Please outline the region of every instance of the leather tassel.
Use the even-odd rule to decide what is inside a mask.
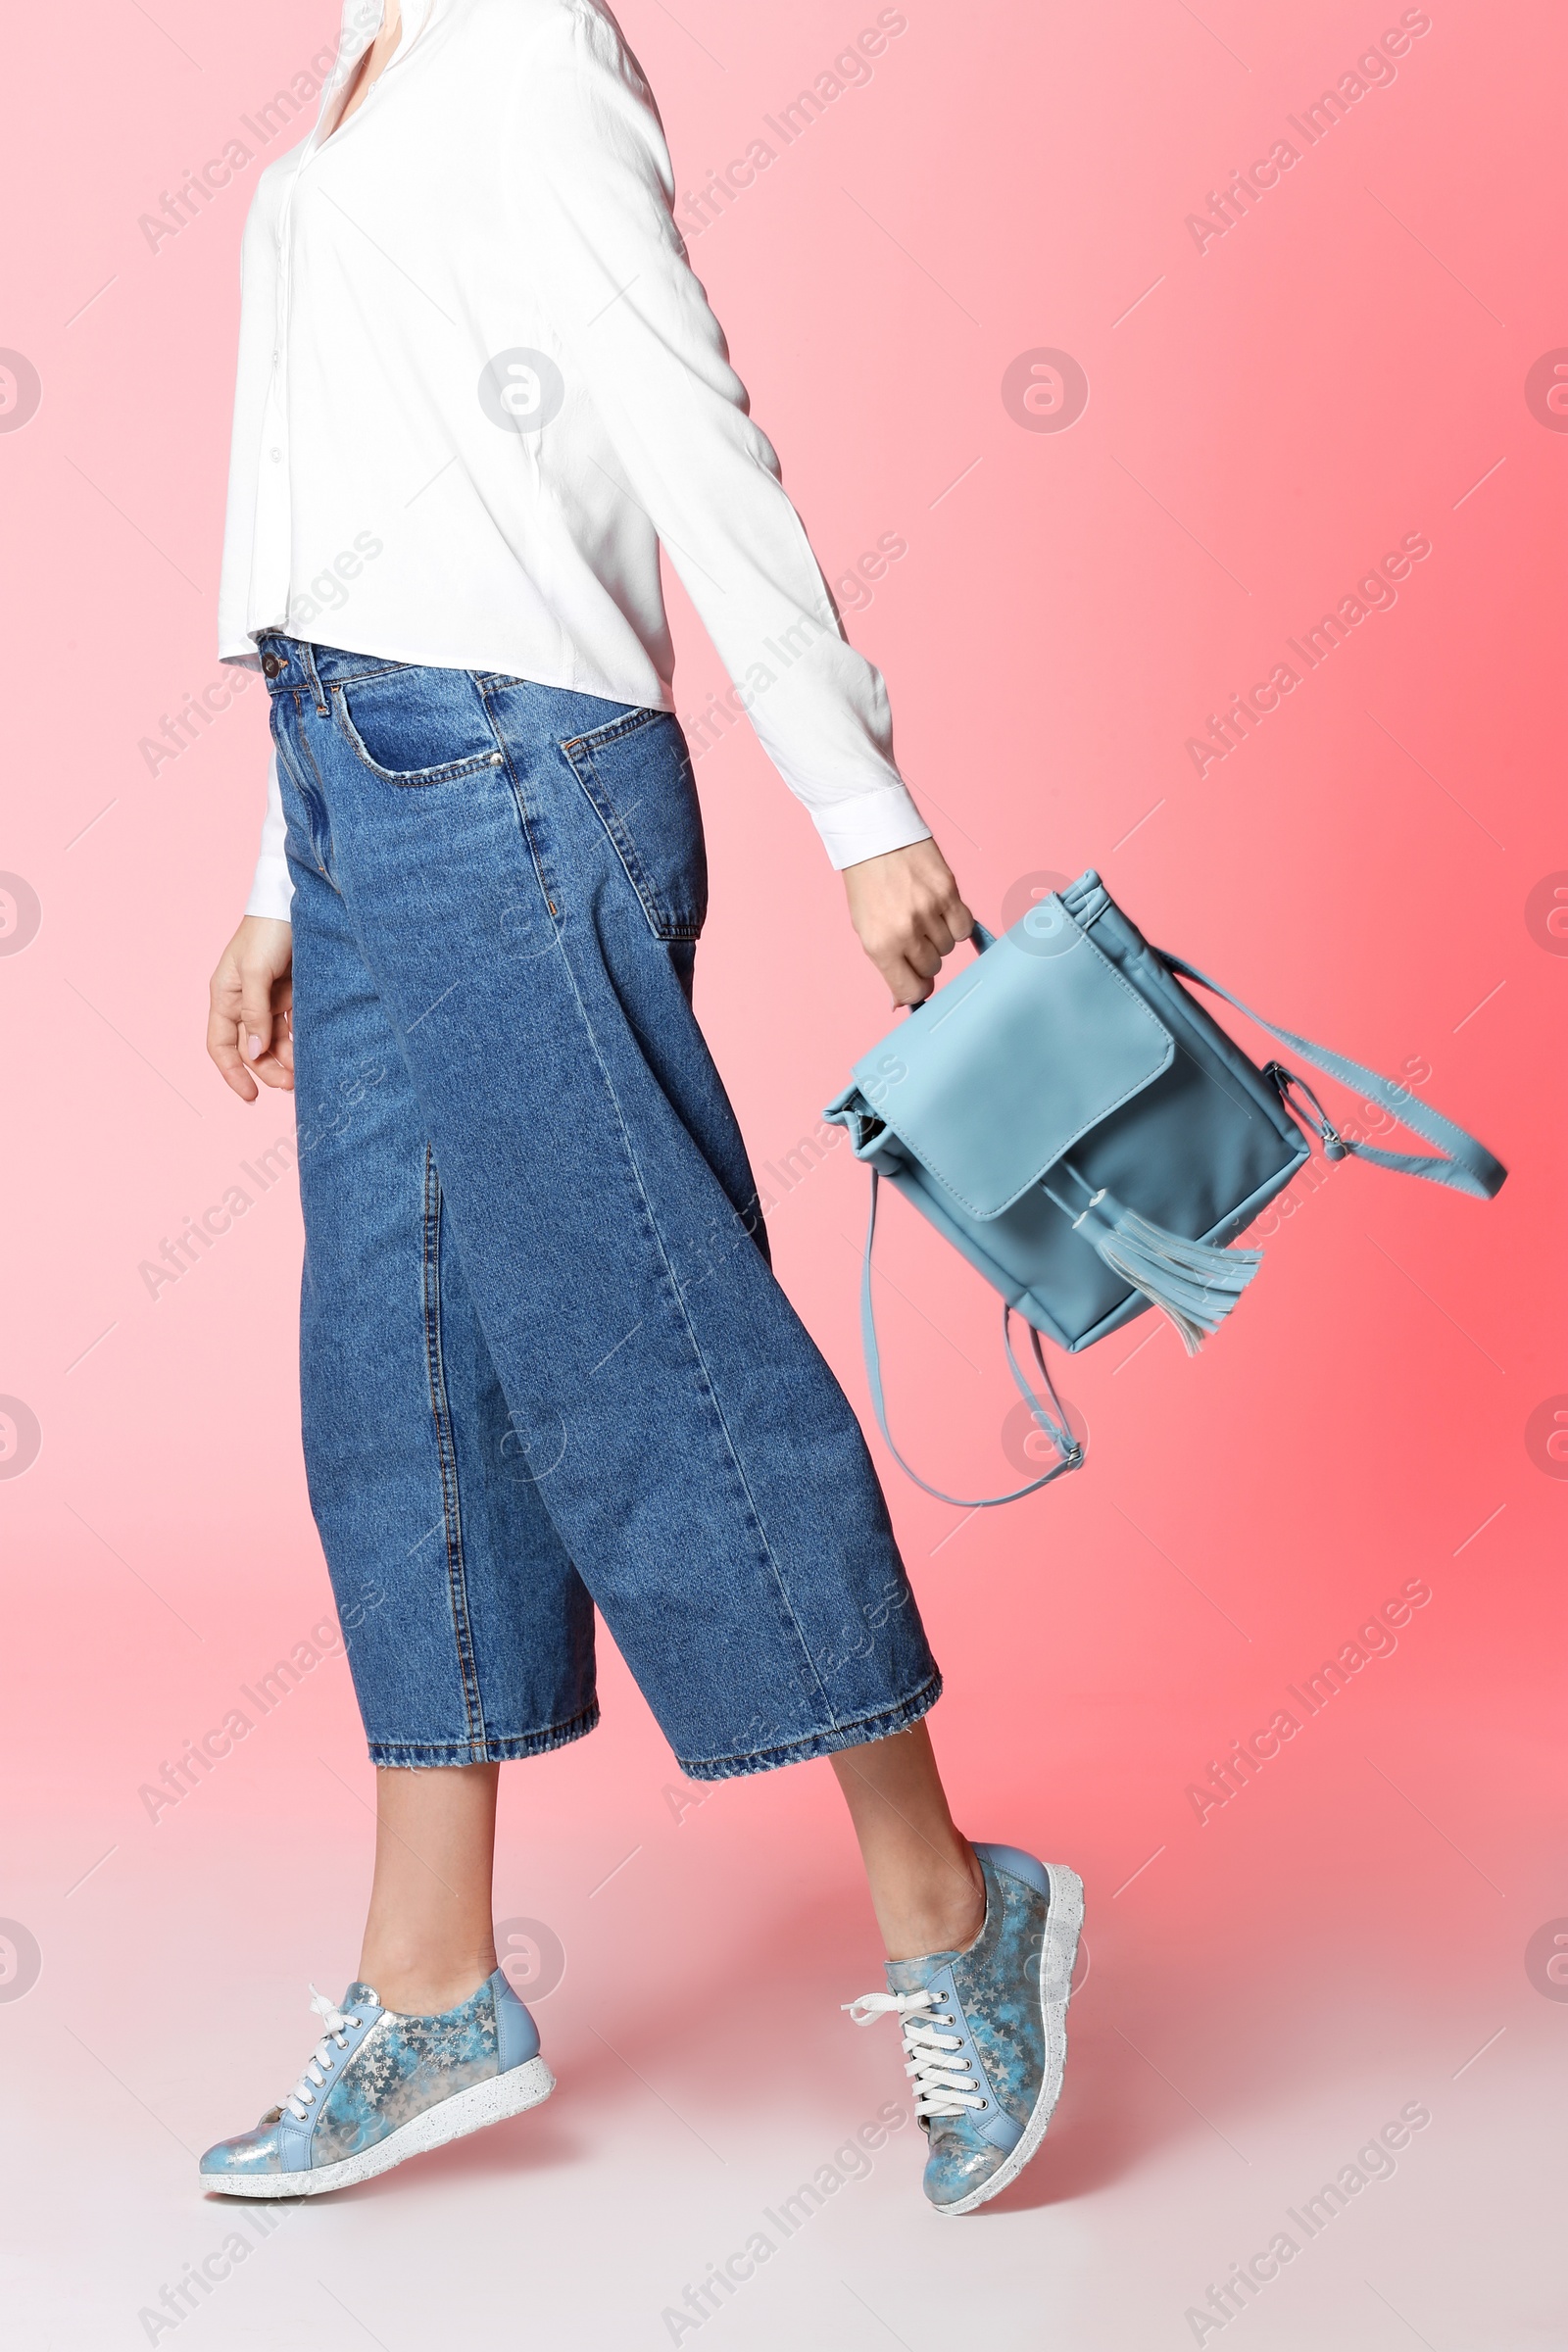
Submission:
[[[1197,1353],[1204,1337],[1216,1331],[1264,1261],[1261,1250],[1224,1248],[1187,1239],[1145,1219],[1102,1187],[1072,1223],[1111,1269],[1162,1310],[1180,1332],[1188,1354]]]

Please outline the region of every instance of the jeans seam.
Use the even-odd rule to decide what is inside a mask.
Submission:
[[[641,707],[600,726],[562,740],[561,748],[569,754],[572,749],[581,748],[587,750],[591,759],[594,749],[636,731],[660,718],[674,715],[661,707]]]
[[[333,673],[329,680],[322,681],[328,693],[334,685],[356,684],[378,679],[417,665],[411,663],[395,662],[384,662],[356,672],[343,674]]]
[[[486,1735],[467,1604],[456,1455],[445,1380],[440,1315],[440,1244],[441,1189],[430,1144],[425,1143],[422,1188],[423,1316],[427,1378],[440,1469],[449,1597],[470,1746],[482,1748]]]
[[[592,1052],[610,1099],[642,1211],[701,1378],[701,1384],[720,1433],[749,1513],[751,1524],[820,1700],[835,1730],[839,1723],[781,1572],[726,1419],[693,1323],[649,1200],[626,1120],[568,956],[563,958]]]
[[[864,1740],[892,1735],[923,1717],[942,1695],[943,1682],[940,1670],[935,1670],[913,1692],[859,1717],[820,1726],[789,1741],[730,1755],[702,1758],[676,1757],[678,1767],[686,1777],[698,1780],[731,1778],[819,1756]]]
[[[475,679],[485,715],[502,756],[523,838],[531,858],[539,888],[549,914],[559,923],[560,913],[558,895],[548,875],[535,821],[530,815],[521,779],[517,772],[511,746],[497,717],[483,683]]]
[[[291,755],[291,749],[281,725],[273,733],[273,749],[280,763],[288,768],[291,780],[307,809],[309,841],[318,874],[336,889],[327,855],[331,847],[330,817],[327,809],[324,781],[301,726],[299,747],[316,778],[316,791],[302,783]],[[318,808],[325,830],[325,844],[318,837],[309,813],[313,803]],[[302,693],[292,689],[298,721],[302,717]]]
[[[440,1759],[449,1763],[520,1760],[542,1754],[588,1736],[601,1722],[599,1703],[594,1699],[572,1716],[519,1735],[485,1731],[482,1755],[473,1755],[473,1742],[437,1740],[390,1740],[368,1736],[368,1749],[373,1761],[389,1758]]]

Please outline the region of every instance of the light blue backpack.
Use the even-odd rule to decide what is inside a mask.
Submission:
[[[1067,890],[1041,900],[1000,940],[977,926],[978,956],[854,1065],[854,1083],[825,1109],[872,1171],[861,1298],[862,1337],[873,1406],[892,1453],[915,1484],[946,1501],[986,1508],[1034,1492],[1083,1461],[1041,1352],[1040,1333],[1077,1353],[1154,1305],[1166,1312],[1192,1353],[1229,1312],[1261,1264],[1261,1251],[1229,1247],[1310,1156],[1309,1124],[1331,1160],[1347,1153],[1487,1200],[1497,1193],[1507,1171],[1480,1143],[1391,1080],[1268,1022],[1186,961],[1149,946],[1091,869]],[[1008,1494],[961,1499],[930,1486],[902,1459],[888,1427],[870,1286],[879,1178],[886,1177],[1003,1295],[1004,1347],[1013,1377],[1059,1458],[1047,1473]],[[1275,1059],[1258,1069],[1176,977],[1220,995],[1298,1055],[1357,1089],[1447,1155],[1421,1156],[1381,1150],[1340,1134],[1305,1082]],[[1022,1315],[1049,1402],[1035,1392],[1012,1351],[1012,1312]]]

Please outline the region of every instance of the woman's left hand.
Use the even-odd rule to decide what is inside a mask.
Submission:
[[[210,982],[210,1013],[207,1037],[208,1052],[229,1087],[246,1102],[258,1100],[258,1084],[292,1092],[294,1086],[292,1020],[292,931],[288,921],[246,915],[223,953]]]

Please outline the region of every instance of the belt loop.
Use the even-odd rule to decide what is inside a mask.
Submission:
[[[307,641],[296,641],[301,663],[314,694],[318,715],[324,718],[329,715],[328,702],[317,669],[313,645]]]

